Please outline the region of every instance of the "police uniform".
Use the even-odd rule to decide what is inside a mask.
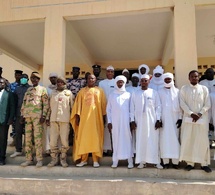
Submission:
[[[99,82],[105,79],[99,76],[97,78],[96,76],[96,81],[95,86],[99,86]],[[93,70],[95,68],[99,68],[100,70],[101,66],[96,64],[92,66]]]
[[[82,88],[85,86],[85,79],[79,78],[75,79],[73,78],[69,80],[67,84],[67,89],[70,90],[75,97],[77,96],[77,94],[80,90]],[[76,69],[79,71],[81,69],[78,67],[73,67],[73,70]]]

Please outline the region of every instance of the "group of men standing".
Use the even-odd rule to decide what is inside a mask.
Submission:
[[[0,77],[0,107],[5,109],[5,118],[0,117],[4,122],[0,122],[0,128],[5,129],[4,134],[0,135],[1,143],[0,150],[0,164],[5,164],[6,136],[10,124],[15,120],[16,144],[16,152],[10,156],[15,157],[22,154],[22,136],[25,123],[25,143],[26,161],[20,165],[24,167],[33,164],[33,145],[35,143],[37,167],[43,166],[42,157],[42,138],[45,133],[46,146],[45,151],[50,149],[52,159],[47,167],[52,167],[58,164],[60,156],[60,162],[63,167],[67,167],[66,157],[69,146],[69,136],[71,129],[74,133],[73,154],[74,161],[80,160],[75,166],[80,167],[87,165],[88,155],[92,152],[93,167],[99,167],[99,158],[109,151],[113,152],[112,157],[113,161],[112,168],[117,168],[119,160],[128,159],[128,168],[133,168],[133,158],[135,154],[135,162],[139,168],[143,168],[152,163],[156,168],[169,168],[171,159],[173,168],[178,169],[179,161],[186,161],[187,165],[184,169],[188,171],[194,168],[194,163],[200,163],[203,170],[209,173],[210,155],[208,135],[208,126],[210,117],[215,119],[211,103],[213,107],[213,83],[210,87],[203,83],[211,83],[211,77],[206,77],[201,86],[198,82],[198,71],[191,71],[188,76],[190,84],[183,86],[180,91],[175,87],[173,74],[164,72],[161,66],[157,66],[153,71],[152,77],[149,76],[149,67],[144,64],[139,66],[138,73],[134,73],[129,81],[129,71],[125,68],[121,75],[114,78],[114,67],[109,65],[106,69],[106,79],[101,79],[99,75],[101,70],[99,65],[93,65],[94,74],[87,74],[85,79],[79,78],[80,67],[73,67],[73,78],[67,82],[63,77],[59,77],[55,72],[50,74],[51,85],[47,89],[39,85],[40,77],[39,72],[32,72],[30,78],[33,86],[28,86],[28,75],[22,74],[15,90],[11,93],[7,90],[5,78]],[[3,98],[6,92],[8,97]],[[2,101],[6,99],[8,104]],[[47,132],[44,133],[44,126]],[[178,131],[181,126],[181,133]]]

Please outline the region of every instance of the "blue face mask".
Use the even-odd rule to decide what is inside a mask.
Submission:
[[[21,78],[20,81],[21,84],[23,85],[27,84],[28,80],[27,78]]]

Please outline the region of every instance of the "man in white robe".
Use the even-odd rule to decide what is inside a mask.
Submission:
[[[128,69],[124,69],[122,72],[122,75],[126,77],[127,81],[126,79],[126,82],[125,86],[126,88],[132,85],[132,83],[130,79],[130,74]]]
[[[132,94],[130,106],[131,130],[136,129],[136,155],[135,164],[139,164],[138,168],[142,168],[146,167],[146,163],[155,164],[157,168],[164,168],[160,165],[159,150],[159,129],[161,126],[160,120],[161,114],[161,108],[159,96],[155,90],[148,88],[149,80],[150,79],[149,75],[141,75],[141,89]]]
[[[201,81],[200,80],[200,84],[206,86],[208,88],[209,92],[209,93],[214,92],[215,92],[215,85],[214,72],[213,68],[208,68],[205,73],[205,77],[207,78]]]
[[[215,85],[214,72],[213,68],[208,68],[205,72],[205,79],[199,82],[202,85],[206,86],[208,89],[210,94],[215,92]],[[213,134],[214,132],[215,133],[214,131],[213,133],[214,130],[214,125],[212,125],[213,121],[212,123],[212,115],[214,111],[211,109],[210,108],[208,112],[209,118],[209,135],[210,145],[212,145],[212,141],[214,138]],[[213,98],[211,98],[211,103],[213,108],[213,104],[215,104],[215,102],[213,100]]]
[[[139,77],[140,79],[142,75],[147,74],[148,74],[150,70],[148,66],[149,65],[143,64],[142,64],[138,67]]]
[[[164,87],[164,82],[162,78],[162,75],[164,71],[162,67],[159,65],[153,70],[153,75],[151,80],[150,81],[149,88],[151,88],[157,91],[162,88]]]
[[[139,89],[141,89],[141,87],[139,85],[139,74],[137,73],[133,73],[132,76],[131,80],[132,84],[132,86],[127,87],[126,90],[128,92],[132,95],[132,93],[133,93]],[[136,153],[136,131],[134,130],[132,130],[132,140],[133,148],[133,152]]]
[[[164,168],[167,169],[169,168],[169,162],[171,158],[172,160],[173,168],[178,169],[179,157],[180,148],[179,137],[179,129],[181,125],[182,121],[182,114],[179,103],[179,91],[176,87],[175,89],[173,78],[174,80],[173,74],[171,73],[166,73],[162,75],[162,78],[164,82],[164,87],[159,90],[158,93],[160,98],[162,114],[161,115],[162,127],[160,130],[160,156],[163,160]]]
[[[194,70],[189,73],[189,78],[190,84],[183,86],[180,91],[180,105],[184,113],[181,131],[181,142],[180,161],[185,161],[188,163],[184,170],[191,171],[194,167],[195,163],[200,163],[202,170],[208,173],[212,171],[208,166],[210,163],[210,153],[208,135],[208,111],[211,105],[210,102],[209,93],[207,87],[198,84],[199,76],[198,71]]]
[[[114,90],[115,83],[114,78],[114,67],[112,66],[108,66],[106,69],[106,75],[107,79],[105,79],[99,82],[99,87],[101,87],[104,91],[106,97],[106,101],[108,101],[109,96]],[[107,124],[105,124],[104,135],[104,145],[103,147],[104,155],[108,155],[109,153],[107,152],[112,150],[111,146],[111,142],[110,135],[109,131],[107,127]]]
[[[125,86],[126,80],[127,80],[125,76],[121,75],[122,76],[117,76],[115,79],[115,88],[114,92],[110,94],[108,101],[106,112],[107,112],[108,126],[109,131],[112,135],[113,145],[113,155],[112,157],[113,163],[111,167],[116,169],[118,165],[118,161],[121,160],[128,159],[128,169],[133,168],[133,161],[132,156],[133,158],[132,138],[130,128],[130,115],[129,117],[130,111],[130,99],[131,95],[130,93],[126,91]]]

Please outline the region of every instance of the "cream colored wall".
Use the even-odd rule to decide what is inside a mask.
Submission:
[[[215,57],[199,57],[198,60],[198,68],[197,68],[200,74],[201,75],[205,73],[203,72],[205,72],[207,68],[213,68],[215,71]],[[169,60],[168,64],[165,66],[164,67],[165,72],[169,72],[174,73],[174,59],[170,59],[172,60]],[[191,69],[190,70],[191,72]],[[188,72],[187,73],[188,75]]]
[[[29,75],[30,75],[33,70],[29,68],[24,65],[23,65],[11,58],[4,54],[1,54],[0,57],[0,65],[3,69],[3,71],[2,76],[8,80],[10,81],[8,82],[13,82],[15,81],[14,76],[14,70],[19,69],[17,70],[22,70],[24,74],[25,73]]]
[[[127,13],[135,13],[135,12],[148,10],[150,13],[153,9],[172,8],[175,6],[175,8],[179,8],[185,6],[186,3],[190,3],[192,7],[202,5],[210,5],[215,4],[215,0],[169,0],[118,0],[96,1],[90,2],[87,0],[42,0],[44,1],[33,0],[29,1],[25,0],[0,0],[0,23],[15,22],[20,21],[35,20],[46,19],[47,24],[47,28],[51,25],[55,27],[56,18],[59,24],[58,26],[62,27],[61,22],[62,18],[69,19],[77,19],[97,17],[102,17],[106,15],[112,16]],[[61,54],[65,52],[60,49],[55,49],[58,47],[48,46],[49,41],[49,37],[54,37],[57,33],[51,33],[55,31],[54,27],[53,29],[49,29],[49,34],[45,38],[45,54],[51,53],[52,55],[45,55],[44,57],[46,64],[44,73],[41,67],[40,72],[45,76],[44,83],[48,83],[47,81],[48,73],[52,71],[53,64],[51,64],[53,56],[57,56],[58,61],[56,63],[60,67],[60,63],[65,61],[60,59]],[[9,62],[2,65],[6,71],[4,71],[5,77],[8,76],[8,78],[13,80],[13,73],[11,77],[12,70],[8,66]],[[130,67],[130,63],[116,63],[110,62],[113,66],[122,67]],[[63,45],[64,43],[64,28],[58,29],[63,34],[60,38],[58,37],[60,44]],[[183,9],[177,11],[179,19],[183,14]],[[62,75],[65,70],[58,67],[54,70],[59,70]],[[84,67],[82,71],[90,71],[91,67]],[[109,62],[101,63],[104,69],[108,64],[109,66]],[[71,69],[66,65],[65,72],[70,72]],[[19,69],[24,69],[23,65],[16,64]],[[171,65],[164,68],[171,70]],[[178,68],[180,64],[180,60],[177,60]],[[161,63],[156,62],[152,67]],[[141,62],[136,64],[137,68]],[[45,33],[48,33],[46,28]],[[180,52],[177,52],[179,57]],[[193,18],[191,22],[194,22]],[[186,46],[184,44],[182,48]],[[184,22],[182,20],[181,24]],[[180,3],[180,6],[177,5]]]

